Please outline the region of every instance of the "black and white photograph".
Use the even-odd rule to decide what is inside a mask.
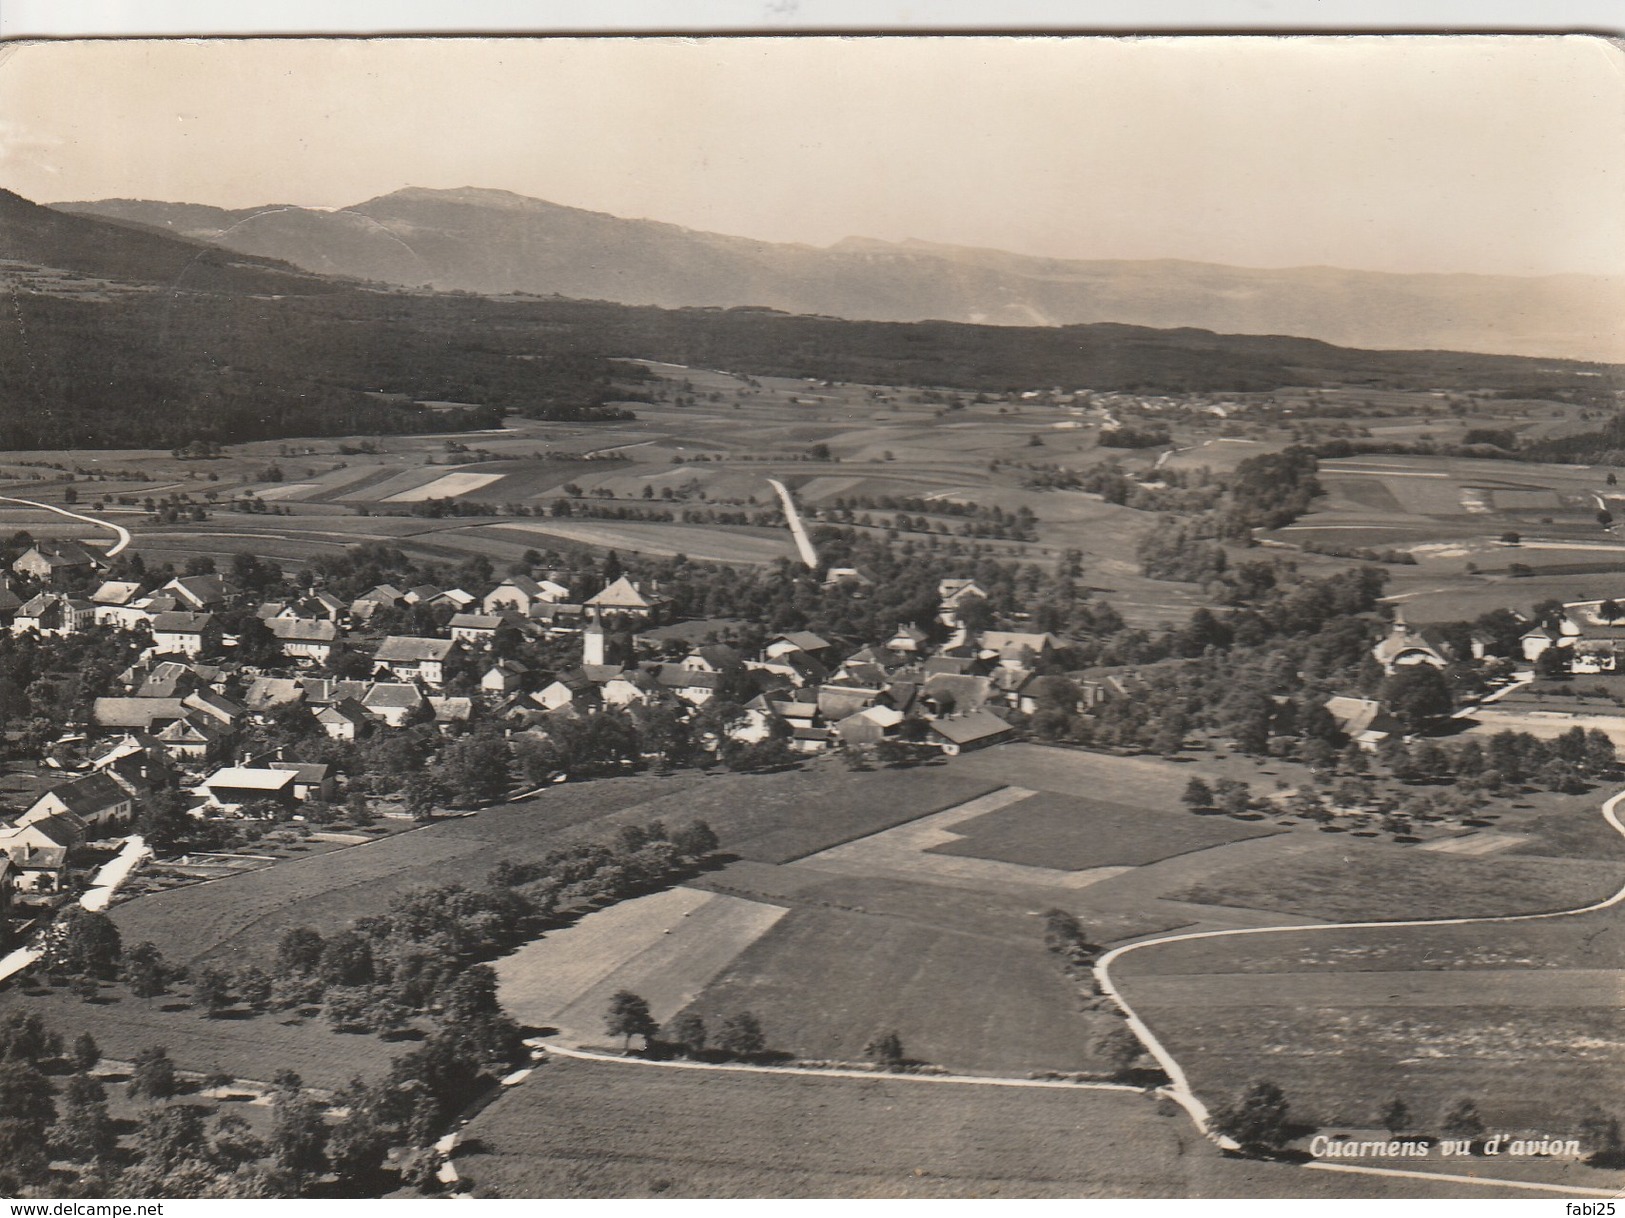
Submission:
[[[12,1204],[141,1201],[115,1218],[160,1217],[159,1203],[275,1199],[289,1212],[359,1200],[1051,1199],[1540,1202],[1547,1213],[1612,1215],[1625,1173],[1625,41],[1600,34],[1299,34],[1088,34],[72,38],[0,42],[0,1196]]]

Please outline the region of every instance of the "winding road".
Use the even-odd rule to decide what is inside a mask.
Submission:
[[[1183,1107],[1200,1131],[1226,1149],[1236,1149],[1235,1142],[1210,1130],[1210,1110],[1194,1092],[1182,1067],[1163,1043],[1133,1009],[1111,977],[1110,966],[1125,955],[1147,948],[1171,943],[1242,936],[1344,930],[1517,923],[1573,917],[1609,909],[1625,902],[1625,886],[1600,901],[1572,909],[1526,914],[1408,920],[1366,921],[1280,925],[1169,934],[1143,939],[1114,948],[1100,957],[1093,970],[1101,990],[1112,998],[1124,1012],[1129,1025],[1171,1081],[1164,1092]],[[1315,1160],[1304,1164],[1305,1168],[1404,1178],[1451,1179],[1471,1183],[1612,1198],[1616,1192],[1549,1184],[1459,1176],[1447,1177],[1398,1169],[1338,1164]],[[1618,817],[1618,806],[1625,797],[1624,789],[1604,802],[1600,810],[1606,822],[1624,838],[1625,826]]]
[[[105,552],[105,556],[110,558],[119,554],[131,544],[132,538],[128,530],[119,525],[58,506],[9,496],[0,496],[0,502],[12,503],[43,510],[75,520],[111,530],[116,536],[114,544]]]

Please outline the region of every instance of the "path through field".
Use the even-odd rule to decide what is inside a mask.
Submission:
[[[0,502],[9,502],[45,510],[65,517],[112,530],[116,536],[114,544],[105,552],[105,557],[114,557],[130,545],[132,539],[129,531],[122,526],[61,507],[29,500],[7,496],[0,496]]]
[[[1121,1006],[1129,1025],[1171,1080],[1166,1092],[1182,1106],[1202,1132],[1228,1149],[1235,1149],[1234,1141],[1211,1131],[1209,1109],[1191,1088],[1184,1069],[1128,1002],[1110,976],[1111,964],[1129,953],[1164,944],[1245,935],[1277,934],[1337,930],[1521,923],[1571,917],[1605,910],[1625,902],[1625,884],[1615,892],[1602,900],[1575,909],[1529,914],[1391,921],[1367,921],[1277,925],[1157,935],[1112,949],[1100,957],[1093,972],[1101,989]],[[1443,1177],[1451,1180],[1580,1195],[1613,1197],[1614,1191],[1558,1185],[1467,1177]],[[1428,1173],[1407,1172],[1399,1169],[1326,1163],[1316,1160],[1304,1164],[1305,1168],[1408,1178],[1437,1178]],[[1625,824],[1619,820],[1616,809],[1625,796],[1624,789],[1603,803],[1602,816],[1615,831],[1625,837]]]

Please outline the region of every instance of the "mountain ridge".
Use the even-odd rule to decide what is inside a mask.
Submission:
[[[447,190],[410,186],[332,212],[285,206],[214,210],[202,205],[119,199],[54,204],[63,213],[132,222],[324,274],[488,295],[552,295],[667,308],[751,306],[868,321],[942,320],[995,325],[1058,325],[1118,322],[1164,329],[1188,326],[1227,334],[1280,334],[1364,349],[1428,349],[1625,361],[1625,279],[1570,274],[1522,277],[1458,273],[1403,274],[1332,267],[1252,268],[1182,259],[1074,260],[923,241],[848,237],[822,247],[707,232],[657,220],[623,218],[493,188],[466,186]]]

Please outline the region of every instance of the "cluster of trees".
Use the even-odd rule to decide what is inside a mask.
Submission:
[[[1318,463],[1314,454],[1305,448],[1293,446],[1280,451],[1248,458],[1239,463],[1228,481],[1228,503],[1221,513],[1221,531],[1225,536],[1246,537],[1252,528],[1274,529],[1288,524],[1307,511],[1313,499],[1322,493],[1316,474]]]
[[[559,848],[536,860],[525,862],[502,861],[488,878],[494,889],[515,892],[530,908],[535,917],[546,918],[559,911],[625,899],[691,873],[714,856],[720,846],[714,832],[704,820],[695,820],[673,831],[659,821],[621,825],[610,840]]]
[[[741,1011],[724,1019],[713,1036],[699,1013],[691,1009],[682,1010],[663,1030],[654,1018],[648,1000],[633,992],[621,989],[611,997],[604,1015],[604,1027],[610,1035],[622,1037],[622,1053],[630,1052],[632,1037],[641,1037],[648,1051],[677,1051],[691,1059],[756,1061],[768,1052],[766,1038],[758,1018],[750,1011]],[[897,1042],[897,1057],[901,1063],[901,1043]]]
[[[1163,446],[1171,443],[1172,437],[1166,425],[1148,424],[1143,426],[1124,425],[1101,429],[1097,442],[1102,447],[1128,449],[1143,449]]]

